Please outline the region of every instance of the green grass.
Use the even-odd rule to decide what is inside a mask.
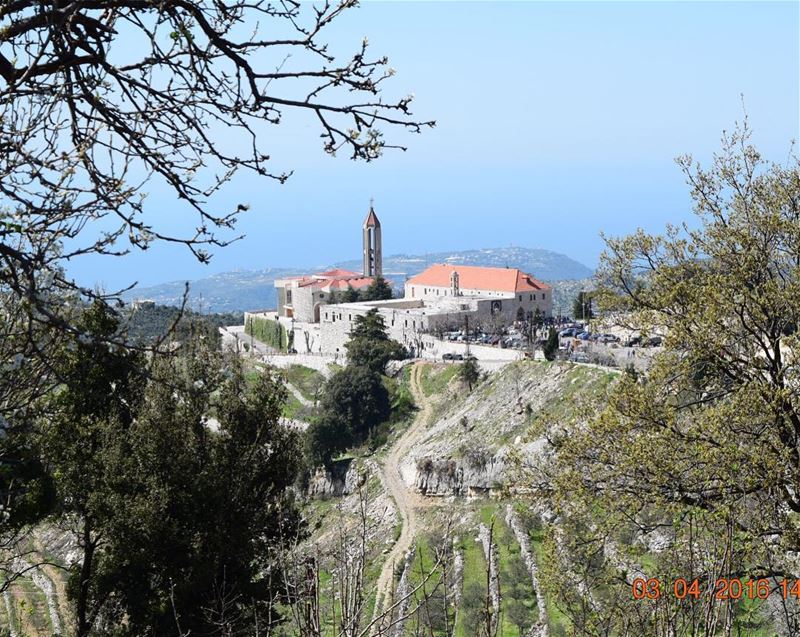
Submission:
[[[605,372],[579,365],[569,364],[570,368],[561,380],[559,392],[548,401],[546,407],[532,415],[531,426],[534,431],[550,422],[557,420],[567,420],[577,415],[582,406],[588,402],[603,400],[607,393],[610,385],[619,378],[618,374]]]
[[[439,365],[425,365],[420,375],[420,384],[422,389],[426,396],[438,395],[444,393],[452,378],[458,373],[460,366],[457,364],[451,364],[443,367]]]
[[[545,603],[547,612],[549,628],[551,632],[559,626],[564,634],[569,634],[570,621],[561,611],[550,597],[545,594]],[[531,541],[531,548],[534,554],[534,558],[539,566],[543,564],[546,556],[543,544],[543,530],[529,532],[529,537]]]
[[[470,637],[475,634],[475,627],[468,625],[466,615],[463,608],[463,593],[470,584],[477,583],[485,592],[486,580],[486,562],[481,544],[475,538],[477,533],[469,532],[462,537],[459,546],[462,553],[463,565],[462,606],[459,610],[459,615],[455,630],[455,637]]]
[[[498,562],[500,571],[501,607],[501,624],[499,634],[505,637],[521,637],[518,628],[509,620],[509,608],[515,600],[520,601],[527,610],[529,626],[533,624],[538,618],[535,593],[527,569],[521,556],[520,548],[512,532],[505,523],[502,517],[502,505],[487,504],[481,508],[480,519],[489,528],[494,516],[493,538],[498,550]],[[522,576],[515,583],[512,574],[515,570]]]
[[[325,382],[324,376],[316,370],[298,364],[294,364],[283,370],[283,374],[287,382],[294,386],[305,399],[313,402],[321,393],[322,388]]]
[[[52,628],[46,596],[28,577],[20,577],[12,586],[11,604],[14,617],[10,618],[17,628],[20,635],[52,635]],[[24,630],[25,626],[33,627],[33,634],[28,630]],[[23,594],[21,599],[16,596],[13,591]]]
[[[291,392],[287,392],[287,400],[283,407],[282,414],[285,418],[303,420],[305,415],[306,415],[307,409]]]

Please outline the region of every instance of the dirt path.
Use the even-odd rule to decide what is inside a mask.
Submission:
[[[393,445],[381,466],[383,481],[385,487],[396,504],[402,526],[400,535],[387,556],[376,584],[376,599],[373,617],[377,617],[387,607],[386,603],[391,594],[394,580],[395,565],[402,562],[406,553],[410,548],[419,526],[418,509],[429,505],[425,498],[409,489],[403,481],[399,469],[401,460],[419,439],[426,429],[432,407],[428,398],[421,389],[420,378],[424,363],[415,363],[410,376],[410,387],[415,403],[418,408],[414,421]]]

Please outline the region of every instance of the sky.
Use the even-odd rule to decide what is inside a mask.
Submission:
[[[286,184],[241,173],[213,203],[221,209],[242,201],[251,205],[236,229],[247,237],[225,248],[216,249],[210,265],[200,265],[180,246],[158,246],[120,258],[91,258],[69,264],[69,271],[83,283],[113,289],[136,282],[142,285],[201,278],[223,271],[272,267],[314,267],[360,257],[362,223],[372,199],[382,223],[384,254],[433,252],[514,245],[552,249],[594,268],[604,245],[599,233],[616,236],[641,228],[656,233],[668,223],[692,222],[691,201],[675,157],[688,152],[705,164],[719,147],[720,136],[747,113],[755,144],[768,159],[786,162],[792,140],[800,140],[800,2],[373,2],[367,1],[332,24],[328,38],[334,51],[353,52],[366,35],[374,56],[386,55],[397,72],[385,86],[386,98],[414,93],[413,112],[420,120],[435,119],[438,126],[417,136],[385,130],[387,139],[408,144],[408,152],[390,151],[378,161],[367,164],[325,155],[312,114],[288,114],[281,126],[267,129],[274,169],[295,171]],[[148,210],[169,228],[194,227],[171,193],[154,183],[147,200]]]

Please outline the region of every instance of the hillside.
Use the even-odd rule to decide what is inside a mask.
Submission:
[[[384,274],[400,290],[405,279],[420,272],[433,263],[442,262],[493,267],[515,267],[531,273],[554,286],[555,307],[561,306],[566,312],[578,290],[589,284],[585,280],[593,274],[591,269],[565,255],[545,249],[511,247],[435,253],[424,255],[395,255],[384,257]],[[276,303],[274,281],[279,278],[301,274],[310,268],[267,268],[262,270],[238,270],[219,274],[190,282],[190,308],[200,312],[235,312],[274,308]],[[135,288],[124,295],[125,300],[150,299],[161,305],[180,305],[186,281],[174,281],[152,286]],[[330,265],[360,271],[361,261],[346,261]]]
[[[491,374],[470,393],[457,378],[458,365],[420,364],[406,368],[399,383],[408,387],[418,408],[411,423],[397,431],[377,453],[343,459],[324,487],[325,479],[318,474],[313,488],[318,495],[305,508],[315,531],[305,549],[329,556],[323,566],[326,573],[341,568],[334,549],[343,536],[359,538],[358,510],[367,509],[373,522],[366,530],[368,608],[386,609],[394,603],[409,616],[403,620],[397,611],[383,622],[398,621],[397,635],[416,635],[421,623],[435,634],[472,635],[488,596],[493,606],[497,637],[563,635],[567,626],[553,600],[549,599],[540,583],[538,563],[545,550],[546,526],[532,501],[525,497],[508,497],[512,490],[525,487],[519,480],[515,456],[527,463],[545,462],[546,442],[526,439],[534,423],[552,413],[564,413],[575,408],[583,398],[602,398],[617,374],[575,364],[522,361]],[[415,590],[432,571],[430,590]]]

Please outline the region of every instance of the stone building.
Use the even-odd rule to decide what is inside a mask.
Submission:
[[[528,317],[538,310],[543,317],[552,317],[552,291],[550,286],[517,269],[436,264],[406,282],[404,299],[330,305],[321,310],[319,344],[320,352],[343,355],[356,317],[375,309],[382,315],[390,337],[400,342],[418,355],[436,345],[437,338],[442,332],[463,327],[466,322],[473,327],[488,329],[498,324],[509,324]]]
[[[343,356],[356,318],[376,309],[383,317],[389,336],[403,344],[414,354],[422,356],[440,353],[447,345],[440,339],[444,332],[466,326],[492,331],[497,327],[533,316],[537,311],[544,317],[552,316],[552,291],[550,286],[515,268],[497,268],[441,264],[433,265],[405,282],[405,298],[351,303],[331,303],[331,295],[349,289],[363,290],[382,274],[381,225],[372,205],[362,226],[363,255],[363,272],[359,273],[338,269],[311,275],[275,280],[278,296],[277,320],[294,332],[293,342],[300,353],[318,353]]]
[[[550,286],[515,268],[498,268],[443,264],[435,264],[416,276],[408,280],[405,285],[405,299],[417,299],[432,304],[444,299],[490,299],[488,306],[490,315],[501,315],[509,321],[521,320],[538,310],[542,316],[552,316],[552,291]]]
[[[366,289],[373,282],[373,278],[364,276],[355,272],[339,269],[335,269],[315,274],[276,280],[274,284],[277,289],[278,303],[277,312],[280,317],[291,318],[301,322],[318,323],[320,319],[320,309],[329,302],[333,293],[343,293],[350,287],[356,290]]]
[[[277,316],[307,323],[319,323],[321,308],[329,303],[333,293],[343,293],[351,287],[359,292],[367,288],[382,274],[382,251],[380,222],[371,203],[369,212],[362,226],[363,248],[363,270],[362,274],[342,269],[335,269],[320,273],[276,280],[274,284],[277,291]]]

